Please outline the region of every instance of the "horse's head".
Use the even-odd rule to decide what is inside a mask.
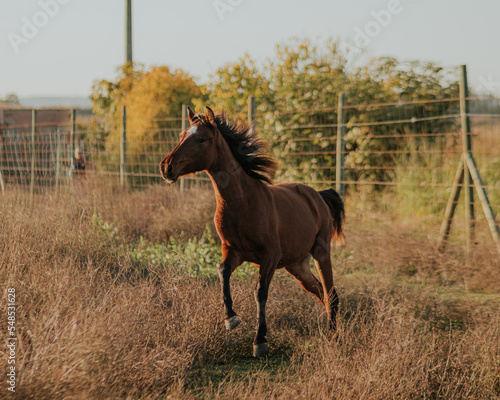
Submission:
[[[206,111],[205,118],[197,116],[188,106],[188,114],[190,125],[188,129],[181,133],[180,141],[174,149],[164,158],[160,164],[160,171],[164,179],[173,184],[180,176],[208,169],[215,160],[215,143],[217,136],[217,127],[213,111],[207,106]]]

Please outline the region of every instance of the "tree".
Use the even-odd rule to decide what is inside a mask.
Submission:
[[[280,160],[280,171],[281,179],[293,181],[297,180],[314,181],[328,180],[334,178],[329,175],[332,169],[326,167],[335,165],[335,158],[332,152],[335,145],[336,105],[338,93],[350,83],[346,68],[346,60],[338,50],[337,44],[333,40],[319,45],[307,39],[301,40],[295,39],[290,42],[276,47],[276,57],[268,65],[270,85],[274,93],[273,111],[268,113],[264,129],[268,132],[267,136],[273,144],[274,155]]]
[[[338,94],[345,91],[349,104],[403,103],[423,99],[435,99],[455,97],[458,91],[457,85],[444,69],[434,64],[417,61],[401,62],[393,58],[382,57],[371,60],[367,65],[356,68],[349,68],[348,55],[341,52],[339,43],[333,39],[322,43],[315,43],[307,39],[295,39],[276,47],[276,55],[260,69],[248,55],[217,70],[204,89],[212,103],[220,105],[244,118],[248,96],[258,94],[257,107],[258,111],[257,128],[271,142],[274,153],[281,162],[280,178],[287,180],[332,180],[331,169],[336,164],[332,152],[335,148]],[[417,118],[413,128],[399,125],[385,125],[360,128],[355,125],[381,120],[397,120],[403,113],[414,116],[433,115],[444,110],[441,103],[376,109],[350,108],[347,114],[349,125],[347,143],[349,153],[346,164],[358,170],[353,178],[377,180],[391,179],[381,167],[394,161],[390,151],[407,144],[396,138],[379,140],[376,135],[395,135],[411,128],[417,133],[428,126]],[[434,130],[449,129],[454,122],[444,120],[433,125]],[[360,166],[373,167],[361,171]]]
[[[144,72],[141,65],[130,63],[124,63],[117,71],[118,75],[115,81],[102,80],[94,82],[90,98],[93,104],[93,110],[95,115],[101,118],[103,122],[102,129],[108,131],[118,130],[121,118],[121,106],[125,104],[125,99],[128,93],[136,82],[143,78]]]
[[[160,66],[154,67],[149,70],[137,69],[131,64],[126,64],[120,68],[118,78],[114,81],[102,80],[94,84],[91,98],[93,102],[94,112],[103,120],[102,127],[106,134],[100,136],[99,148],[106,151],[101,151],[101,168],[117,170],[119,163],[120,135],[121,119],[121,106],[125,105],[127,110],[127,145],[129,170],[147,175],[156,173],[158,160],[162,153],[167,154],[168,147],[172,142],[172,135],[178,135],[181,126],[180,121],[182,103],[193,107],[193,99],[202,96],[201,91],[194,79],[185,72],[179,69],[172,71],[168,66]]]
[[[453,99],[458,97],[458,85],[456,77],[448,71],[433,63],[417,61],[402,62],[390,57],[375,58],[366,65],[357,69],[350,92],[347,96],[350,102],[362,106],[349,108],[347,116],[348,122],[346,166],[352,168],[350,180],[364,180],[382,182],[393,180],[393,168],[397,163],[406,162],[413,156],[410,151],[423,146],[434,146],[434,151],[447,145],[445,137],[431,135],[456,130],[456,119],[431,119],[439,115],[458,114],[457,102],[428,102],[428,100]],[[369,103],[386,103],[384,107],[362,107]],[[370,124],[377,121],[385,121],[385,124]],[[365,100],[358,100],[361,94]]]
[[[234,63],[228,63],[217,69],[215,73],[211,75],[208,83],[201,88],[203,94],[203,98],[197,99],[194,104],[200,109],[204,109],[206,103],[210,104],[216,110],[224,111],[235,118],[246,119],[248,108],[247,102],[249,96],[254,96],[259,99],[259,104],[265,104],[272,100],[268,97],[271,93],[269,87],[269,81],[264,75],[255,62],[247,53]]]
[[[333,134],[327,129],[295,128],[301,126],[325,123],[325,116],[330,125],[336,113],[327,114],[320,112],[303,112],[308,109],[318,110],[335,105],[337,91],[345,84],[344,60],[337,51],[335,43],[331,41],[327,44],[329,51],[325,52],[310,41],[296,39],[287,44],[276,46],[276,57],[260,67],[247,55],[233,63],[228,64],[218,69],[204,89],[212,103],[218,105],[242,119],[246,119],[248,96],[257,96],[257,128],[263,137],[272,142],[275,155],[281,163],[281,179],[299,179],[313,173],[313,166],[319,162],[326,163],[331,156],[313,157],[305,156],[290,158],[291,152],[304,153],[311,143],[290,141],[296,137],[314,136],[315,142],[321,141],[321,145],[326,145],[328,140],[320,140]]]
[[[194,79],[185,72],[179,69],[172,71],[166,66],[157,66],[143,74],[127,94],[125,101],[127,107],[128,129],[130,142],[133,146],[149,141],[154,138],[159,130],[171,128],[168,119],[180,118],[183,104],[193,107],[193,99],[201,97],[201,91]],[[181,121],[176,121],[179,129]]]
[[[5,97],[4,102],[11,104],[19,104],[19,99],[17,95],[13,93],[10,93]]]
[[[351,180],[387,181],[394,178],[385,166],[395,165],[394,153],[403,154],[413,144],[399,138],[408,134],[450,132],[456,122],[453,118],[436,120],[430,125],[425,117],[456,113],[454,102],[419,102],[419,100],[436,100],[456,97],[458,93],[456,78],[436,64],[417,61],[402,62],[390,57],[375,58],[361,67],[349,67],[349,54],[341,52],[339,42],[331,39],[321,43],[305,39],[294,39],[276,47],[275,57],[259,65],[247,54],[235,61],[218,68],[205,85],[200,86],[185,72],[161,66],[146,70],[127,64],[122,67],[116,81],[101,81],[94,84],[92,97],[95,112],[103,118],[105,127],[110,133],[107,137],[105,146],[109,153],[119,148],[120,105],[127,105],[129,149],[138,153],[149,154],[157,151],[150,144],[172,142],[172,134],[180,129],[172,119],[179,117],[181,104],[195,105],[199,109],[209,105],[218,110],[224,110],[234,118],[246,119],[248,96],[257,97],[257,128],[263,137],[270,142],[275,156],[281,163],[280,176],[281,180],[331,181],[335,158],[338,93],[345,92],[349,107],[346,112],[348,130],[346,140],[348,153],[345,166],[351,167]],[[422,141],[427,145],[445,146],[444,142],[433,135],[423,135],[412,142]],[[362,105],[392,103],[386,107],[366,107]],[[377,121],[394,121],[391,123],[373,124]]]

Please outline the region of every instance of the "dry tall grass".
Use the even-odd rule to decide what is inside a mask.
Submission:
[[[75,202],[72,197],[38,199],[34,206],[23,205],[7,195],[0,199],[0,271],[4,308],[7,287],[16,287],[18,340],[16,399],[173,399],[210,398],[233,399],[358,399],[500,399],[500,323],[498,282],[491,284],[491,274],[500,270],[496,256],[487,254],[475,265],[486,273],[468,270],[459,252],[436,256],[429,241],[392,222],[351,219],[347,227],[348,247],[334,252],[334,271],[341,300],[339,331],[335,334],[326,333],[324,312],[311,295],[304,292],[285,272],[279,270],[272,284],[268,303],[270,355],[262,359],[252,359],[251,350],[255,323],[253,294],[254,280],[243,278],[232,281],[235,308],[245,323],[231,334],[224,331],[222,303],[217,280],[184,276],[171,265],[145,265],[148,274],[136,272],[127,251],[127,244],[142,236],[153,242],[168,234],[181,239],[200,233],[211,218],[213,199],[209,193],[177,193],[164,189],[154,189],[141,196],[158,196],[157,206],[144,206],[140,194],[131,194],[119,200],[135,206],[118,214],[115,204]],[[463,277],[474,279],[476,292],[465,292]],[[2,310],[2,334],[6,337],[5,314]],[[1,397],[9,397],[4,382]],[[1,370],[4,377],[7,365],[4,361]],[[7,349],[2,345],[2,361]]]

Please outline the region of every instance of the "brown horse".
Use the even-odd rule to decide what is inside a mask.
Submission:
[[[179,144],[160,163],[161,175],[171,184],[181,176],[199,171],[206,171],[211,179],[216,197],[216,210],[214,222],[222,243],[223,261],[219,268],[225,311],[225,326],[230,331],[240,324],[240,320],[234,311],[230,288],[230,277],[233,271],[245,261],[251,262],[260,268],[255,294],[257,306],[258,328],[254,343],[254,356],[260,356],[268,352],[266,336],[267,331],[265,310],[269,285],[276,269],[284,268],[297,279],[304,289],[314,294],[325,307],[331,328],[335,328],[338,298],[334,288],[330,255],[331,241],[336,237],[340,242],[343,238],[344,205],[340,197],[333,189],[318,192],[305,184],[291,183],[273,185],[269,177],[276,169],[276,163],[262,152],[264,144],[248,126],[242,123],[230,124],[224,115],[216,115],[207,107],[205,116],[187,109],[191,126],[181,134]],[[311,255],[314,259],[321,282],[310,272],[309,263]]]

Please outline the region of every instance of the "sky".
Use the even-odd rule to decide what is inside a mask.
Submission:
[[[402,60],[433,61],[450,68],[467,63],[470,86],[482,92],[493,92],[500,97],[500,0],[494,0],[285,0],[133,0],[133,38],[134,60],[147,66],[162,65],[183,69],[203,83],[223,63],[235,61],[246,53],[261,63],[273,56],[276,44],[285,42],[293,37],[308,38],[319,41],[332,37],[337,39],[363,60],[380,56],[392,56]],[[94,80],[115,78],[117,69],[125,60],[125,0],[0,0],[0,99],[9,93],[16,93],[19,97],[42,96],[89,96]]]

